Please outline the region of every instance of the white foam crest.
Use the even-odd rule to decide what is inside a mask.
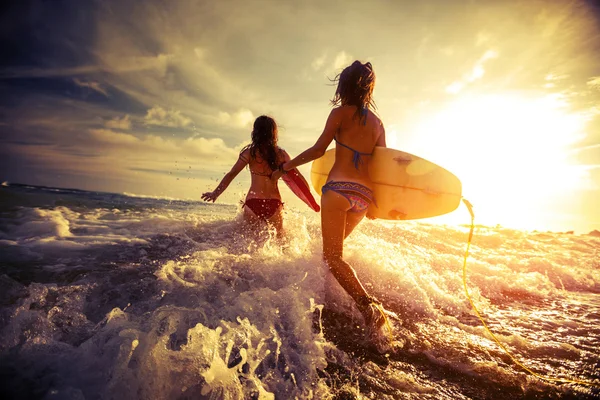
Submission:
[[[126,192],[121,193],[125,196],[134,198],[147,199],[163,200],[176,201],[180,201],[193,200],[193,198],[188,198],[186,199],[167,196],[153,195],[145,195]]]
[[[555,295],[562,290],[589,290],[597,292],[600,288],[600,274],[594,272],[594,256],[598,247],[593,238],[580,236],[553,234],[538,234],[510,230],[479,228],[476,232],[467,266],[468,283],[485,296],[497,300],[502,300],[509,294],[543,297]],[[403,259],[410,263],[410,270],[415,270],[429,282],[435,282],[438,287],[452,296],[435,296],[435,302],[450,310],[455,308],[451,298],[456,296],[462,289],[462,264],[467,236],[462,229],[457,229],[425,225],[413,232],[401,225],[388,227],[386,231],[383,225],[367,230],[369,236],[361,239],[370,244],[370,251],[377,253],[377,249],[383,245],[384,249],[375,259],[392,259],[401,264]],[[387,245],[395,242],[397,249]],[[372,237],[385,238],[376,240]]]
[[[143,211],[124,211],[117,209],[96,209],[84,214],[65,207],[57,207],[53,209],[45,209],[35,208],[22,210],[18,219],[3,230],[2,239],[14,241],[20,244],[26,244],[42,240],[59,240],[66,239],[80,243],[109,243],[135,241],[139,238],[155,235],[159,232],[165,233],[182,231],[188,225],[211,220],[194,214],[172,211],[156,212],[151,210]]]
[[[54,284],[45,284],[33,283],[25,289],[26,296],[22,293],[17,296],[24,298],[21,302],[15,303],[8,313],[8,322],[2,331],[3,340],[0,349],[9,349],[20,343],[26,342],[45,343],[53,341],[75,342],[79,340],[83,330],[90,328],[91,324],[84,314],[83,309],[89,287],[84,285],[58,286]]]
[[[301,254],[296,249],[306,238],[305,227],[289,231],[292,236],[282,248],[271,236],[264,247],[248,252],[248,242],[240,241],[235,246],[214,248],[195,252],[184,260],[166,262],[157,274],[166,293],[165,300],[177,295],[177,304],[186,308],[201,309],[206,316],[202,326],[222,327],[236,337],[253,342],[251,346],[247,344],[240,356],[248,365],[242,374],[235,368],[227,365],[227,354],[213,357],[209,367],[201,372],[206,380],[202,390],[205,394],[216,393],[220,396],[227,393],[235,398],[242,388],[239,376],[243,374],[245,382],[252,381],[254,389],[269,399],[270,394],[294,393],[303,398],[316,390],[314,383],[320,381],[316,371],[325,367],[324,344],[322,336],[313,330],[314,299],[322,299],[323,287],[323,274],[320,253],[306,259],[306,249]],[[264,362],[261,368],[261,384],[254,371],[266,356],[268,349],[272,365],[265,371]],[[227,349],[231,339],[219,334],[218,345]],[[208,349],[216,345],[202,342]]]
[[[460,267],[460,253],[454,255],[443,252],[437,252],[429,247],[428,238],[419,231],[399,225],[378,226],[374,225],[364,227],[359,226],[347,240],[345,248],[345,258],[356,270],[360,278],[370,291],[394,311],[414,317],[436,318],[440,311],[447,312],[468,311],[463,301],[457,294],[462,287],[459,271]]]
[[[13,227],[8,237],[19,242],[27,242],[49,238],[65,238],[71,236],[70,225],[70,220],[76,218],[76,214],[67,208],[61,207],[51,210],[35,208],[33,209],[26,209],[21,220],[19,225]]]
[[[288,395],[303,398],[319,398],[330,395],[328,387],[320,382],[317,370],[326,367],[323,336],[312,331],[312,312],[310,299],[306,299],[306,288],[290,286],[281,293],[267,288],[246,291],[230,304],[215,305],[205,302],[194,308],[167,304],[156,308],[148,314],[135,315],[117,308],[110,311],[96,327],[84,318],[74,319],[75,314],[80,314],[84,296],[72,297],[76,288],[59,288],[54,285],[31,284],[27,289],[29,295],[16,307],[7,327],[2,330],[2,350],[18,349],[19,360],[29,366],[25,371],[32,376],[50,371],[63,377],[59,380],[39,384],[54,396],[64,397],[73,392],[86,396],[166,399],[204,394],[224,398],[247,398],[258,394],[258,398],[269,399]],[[85,328],[87,338],[81,343],[68,344],[64,337],[66,329]],[[187,295],[185,287],[173,290],[170,300]],[[65,306],[72,303],[71,311]]]
[[[411,325],[409,335],[416,339],[413,351],[425,351],[436,362],[445,365],[462,365],[461,370],[474,372],[481,363],[503,371],[503,366],[487,365],[486,354],[491,353],[493,357],[503,357],[503,352],[491,339],[475,316],[463,291],[462,266],[468,231],[465,227],[455,228],[413,223],[379,224],[368,222],[359,226],[346,242],[345,257],[355,268],[360,278],[373,293]],[[534,312],[538,306],[544,310],[546,299],[561,298],[572,290],[598,290],[597,274],[591,257],[598,250],[590,251],[588,247],[596,245],[592,238],[553,234],[538,235],[534,233],[500,229],[478,228],[467,264],[467,285],[474,302],[494,329],[499,330],[498,338],[507,345],[532,357],[542,357],[549,354],[581,363],[582,353],[549,339],[555,328],[562,325],[560,319],[541,326],[549,317],[522,312],[521,300],[526,299]],[[511,326],[502,327],[502,315],[497,311],[508,303],[521,311],[510,316]],[[511,374],[505,371],[499,375],[510,381]],[[541,329],[548,334],[537,337],[533,334]],[[464,316],[471,316],[468,324],[463,323]]]
[[[21,210],[9,223],[5,224],[0,232],[0,258],[6,261],[23,262],[37,261],[51,257],[68,258],[76,259],[84,250],[95,250],[102,251],[108,246],[120,245],[129,247],[133,250],[133,246],[148,246],[150,241],[158,235],[178,235],[188,240],[186,232],[195,226],[212,221],[222,221],[224,217],[207,216],[170,210],[158,212],[151,210],[136,211],[113,209],[97,209],[81,212],[64,207],[57,207],[53,209],[25,208]]]

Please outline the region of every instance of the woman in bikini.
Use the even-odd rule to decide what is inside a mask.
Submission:
[[[278,236],[282,236],[282,213],[283,205],[277,183],[277,179],[271,179],[272,173],[284,162],[290,160],[289,153],[277,146],[278,134],[277,124],[273,118],[266,116],[260,116],[255,120],[251,136],[252,142],[241,150],[238,160],[223,178],[215,190],[211,192],[202,193],[202,200],[214,202],[226,189],[244,167],[248,165],[251,175],[251,185],[243,205],[244,219],[252,225],[265,220],[276,228]]]
[[[369,205],[374,201],[369,174],[370,157],[376,145],[386,147],[385,132],[382,122],[371,110],[375,106],[371,98],[376,78],[371,64],[355,61],[336,77],[337,87],[332,103],[335,107],[330,113],[323,132],[314,145],[283,165],[272,177],[277,178],[287,171],[314,160],[322,156],[331,142],[336,141],[335,162],[329,174],[327,182],[322,188],[321,209],[321,217],[324,259],[333,275],[344,289],[355,301],[365,320],[368,339],[381,342],[386,337],[380,333],[389,328],[383,307],[373,296],[369,295],[359,280],[354,270],[343,258],[343,247],[344,241],[366,215]]]

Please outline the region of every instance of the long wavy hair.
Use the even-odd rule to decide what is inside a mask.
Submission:
[[[243,148],[240,154],[249,148],[250,152],[250,156],[255,159],[259,156],[263,160],[264,160],[273,171],[278,169],[277,154],[278,128],[274,119],[265,115],[263,115],[256,118],[251,135],[252,143]]]
[[[370,62],[364,63],[356,60],[333,79],[332,81],[337,83],[336,91],[331,102],[333,106],[346,105],[353,105],[358,108],[354,116],[360,119],[361,115],[361,110],[369,108],[376,109],[376,106],[372,98],[372,95],[375,84],[375,74]]]

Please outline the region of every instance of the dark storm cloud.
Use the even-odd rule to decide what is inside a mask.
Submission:
[[[76,67],[88,64],[92,58],[92,48],[95,29],[95,6],[97,2],[89,0],[58,0],[49,2],[38,0],[23,0],[5,3],[0,32],[0,39],[3,44],[0,65],[6,67],[53,68],[63,68]]]

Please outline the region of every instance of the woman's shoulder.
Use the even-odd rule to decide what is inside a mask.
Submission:
[[[356,106],[341,105],[332,109],[330,113],[330,118],[338,123],[342,123],[344,121],[352,118],[356,111]]]
[[[247,146],[241,149],[239,156],[240,158],[244,158],[248,160],[250,159],[251,149],[250,150],[250,145]]]
[[[381,119],[377,113],[375,112],[371,112],[371,113],[374,118],[376,122],[379,126],[383,126],[383,123]]]
[[[284,157],[289,156],[287,152],[284,148],[277,146],[276,147],[276,151],[278,155],[279,156]]]

